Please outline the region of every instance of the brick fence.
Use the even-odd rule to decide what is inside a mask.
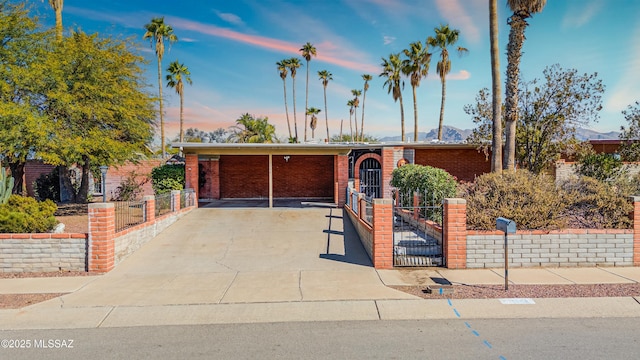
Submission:
[[[114,203],[94,203],[88,205],[88,214],[89,230],[87,234],[75,234],[71,233],[55,234],[46,233],[38,234],[0,234],[0,272],[40,272],[73,271],[107,272],[113,269],[119,263],[180,218],[198,206],[193,195],[193,201],[186,202],[187,206],[181,210],[181,191],[174,191],[172,195],[172,211],[157,218],[155,216],[155,196],[144,197],[145,215],[144,222],[116,233]]]

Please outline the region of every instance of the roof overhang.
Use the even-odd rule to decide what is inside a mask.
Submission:
[[[206,156],[233,155],[335,155],[348,155],[353,147],[346,144],[272,144],[222,143],[174,143],[172,147],[181,149],[184,154],[194,154]]]

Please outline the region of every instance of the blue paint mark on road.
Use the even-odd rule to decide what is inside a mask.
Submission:
[[[479,337],[481,335],[475,330],[472,331],[472,332],[474,335]]]
[[[452,306],[452,302],[451,299],[447,299],[449,306]]]
[[[505,360],[507,359],[503,356],[499,356],[499,359],[501,360]]]
[[[455,309],[453,310],[457,317],[461,317],[461,316],[457,310],[458,309]]]
[[[442,295],[443,293],[443,288],[440,288],[439,290],[439,294]]]
[[[487,347],[491,349],[492,347],[492,345],[486,340],[485,339],[483,343],[487,346]]]
[[[467,322],[464,323],[467,328],[471,329],[471,325]]]

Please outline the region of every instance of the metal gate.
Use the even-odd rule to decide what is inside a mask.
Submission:
[[[362,161],[359,171],[360,179],[360,192],[365,194],[369,198],[381,198],[381,164],[375,158],[369,158]]]
[[[403,194],[395,193],[393,242],[394,240],[394,266],[401,267],[445,266],[442,247],[442,232],[435,229],[436,224],[442,224],[442,203],[432,194],[425,195]]]

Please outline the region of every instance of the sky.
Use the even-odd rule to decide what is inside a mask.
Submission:
[[[161,65],[165,70],[170,62],[177,60],[189,68],[193,84],[185,86],[185,128],[193,127],[206,131],[231,127],[242,114],[247,113],[260,117],[267,116],[281,139],[288,137],[284,103],[283,83],[275,62],[297,56],[304,65],[298,71],[295,79],[298,134],[303,139],[304,122],[306,62],[298,50],[308,41],[318,50],[309,65],[309,106],[321,109],[314,140],[321,141],[326,135],[323,88],[316,72],[326,69],[334,75],[327,87],[327,110],[330,134],[338,134],[342,122],[344,134],[349,132],[349,106],[352,89],[363,89],[362,73],[373,75],[365,105],[365,133],[379,138],[400,135],[400,108],[383,86],[384,79],[380,77],[382,57],[403,51],[411,42],[424,41],[443,23],[461,31],[458,45],[469,49],[466,55],[451,54],[451,72],[448,77],[444,124],[462,129],[471,129],[476,126],[462,108],[467,104],[473,104],[480,88],[491,88],[488,0],[212,0],[208,1],[92,0],[65,0],[63,10],[63,25],[66,31],[77,29],[106,36],[133,37],[139,44],[139,53],[150,61],[145,67],[149,91],[157,93],[157,66],[155,53],[149,41],[143,39],[144,27],[153,17],[164,17],[167,24],[172,26],[179,41],[167,48]],[[621,112],[640,98],[640,0],[549,0],[544,10],[529,19],[521,66],[521,79],[527,81],[542,77],[543,68],[554,64],[583,73],[597,72],[606,88],[599,120],[587,127],[600,132],[618,131],[626,122]],[[417,90],[420,133],[438,127],[441,97],[441,84],[436,72],[437,52],[432,57],[429,74]],[[179,98],[173,89],[164,88],[166,138],[175,138],[179,131]],[[498,0],[501,76],[503,99],[510,12],[504,0]],[[412,132],[414,120],[411,86],[408,80],[403,91],[406,133]],[[53,27],[55,16],[47,1],[29,0],[45,25]],[[292,78],[287,77],[287,96],[292,129],[293,120]],[[358,124],[361,119],[361,106],[357,110]]]

